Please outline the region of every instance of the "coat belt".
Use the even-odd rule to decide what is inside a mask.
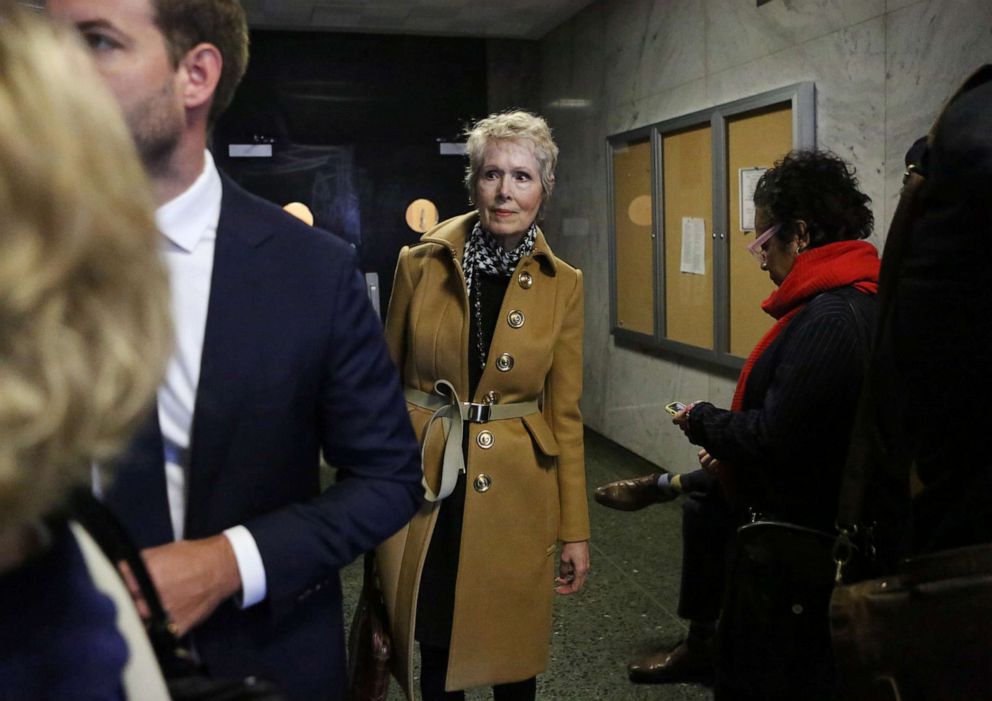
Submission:
[[[424,431],[424,443],[421,450],[422,466],[424,458],[424,448],[431,425],[435,420],[441,420],[445,438],[445,445],[440,490],[435,494],[431,489],[424,474],[422,481],[426,500],[430,502],[440,501],[451,494],[457,481],[458,474],[466,472],[462,450],[463,422],[478,423],[524,417],[541,411],[537,400],[503,404],[481,404],[461,401],[451,383],[445,380],[438,380],[434,386],[434,393],[428,393],[407,387],[404,392],[406,402],[433,412]]]

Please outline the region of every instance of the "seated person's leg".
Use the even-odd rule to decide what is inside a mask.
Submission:
[[[719,613],[724,584],[726,547],[734,532],[735,523],[732,510],[721,492],[715,479],[708,473],[698,471],[681,476],[681,485],[689,494],[683,505],[683,540],[682,577],[678,610],[679,616],[690,621],[689,636],[673,649],[656,651],[632,662],[628,669],[631,681],[649,683],[676,682],[709,677],[713,671],[712,642]]]
[[[683,503],[683,547],[681,584],[678,611],[679,616],[688,620],[714,624],[719,616],[721,600],[723,595],[727,545],[735,532],[736,524],[732,508],[723,495],[716,478],[709,473],[700,470],[683,476],[682,482],[689,495]]]
[[[629,511],[639,510],[651,504],[671,501],[682,493],[679,483],[680,475],[672,475],[668,473],[652,473],[640,477],[614,481],[598,487],[593,495],[599,504],[618,510]]]

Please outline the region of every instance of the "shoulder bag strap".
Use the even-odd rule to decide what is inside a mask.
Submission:
[[[82,554],[94,586],[111,600],[115,606],[117,629],[125,641],[129,652],[129,658],[121,679],[127,699],[139,699],[143,701],[167,701],[171,699],[154,650],[151,644],[144,624],[139,617],[131,596],[114,565],[107,556],[106,552],[98,545],[90,532],[78,522],[70,521],[70,528]]]
[[[79,488],[72,493],[68,501],[69,515],[84,528],[112,563],[126,562],[149,609],[150,617],[145,622],[147,633],[166,678],[189,674],[197,667],[192,656],[180,643],[175,634],[175,629],[162,605],[156,589],[138,551],[115,515],[86,488]]]

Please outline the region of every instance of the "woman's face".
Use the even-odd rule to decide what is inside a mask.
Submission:
[[[795,237],[786,243],[775,234],[762,245],[761,262],[761,269],[766,270],[775,285],[779,287],[794,265],[798,254],[799,243]],[[758,208],[755,213],[755,222],[756,236],[759,236],[770,227],[774,225],[772,220],[767,211],[762,208]]]
[[[543,190],[539,165],[530,142],[526,140],[500,140],[489,142],[485,148],[483,162],[476,185],[475,200],[480,216],[481,226],[497,238],[504,247],[509,250],[516,246],[529,229],[536,218],[543,200]]]

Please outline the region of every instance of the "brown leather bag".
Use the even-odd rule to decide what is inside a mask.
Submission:
[[[390,680],[389,664],[392,648],[384,600],[377,584],[373,553],[366,553],[365,558],[363,586],[353,618],[348,640],[349,660],[349,678],[348,701],[386,701]]]
[[[930,701],[948,699],[987,699],[992,688],[992,544],[937,552],[908,559],[894,575],[836,587],[830,603],[831,631],[842,699],[856,701]]]

